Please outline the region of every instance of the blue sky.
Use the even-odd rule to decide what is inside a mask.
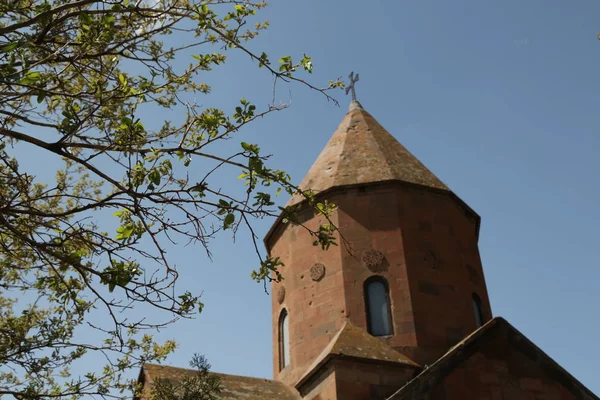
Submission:
[[[482,217],[480,249],[494,316],[503,316],[594,392],[600,394],[596,360],[600,359],[598,306],[600,302],[599,237],[600,205],[600,113],[600,41],[595,37],[600,29],[600,3],[590,0],[571,2],[555,0],[384,1],[276,0],[262,15],[271,21],[271,28],[249,47],[276,56],[310,54],[315,64],[314,82],[326,82],[355,70],[361,74],[356,93],[366,109]],[[160,333],[159,337],[176,339],[181,347],[166,363],[186,367],[192,353],[205,353],[216,372],[263,377],[272,377],[270,299],[249,276],[255,265],[253,249],[244,234],[233,244],[227,236],[213,242],[213,261],[209,261],[200,247],[181,247],[173,256],[181,271],[182,286],[204,291],[205,311],[196,320],[182,321]],[[292,107],[261,120],[239,133],[242,140],[260,144],[264,152],[274,154],[270,165],[289,171],[298,184],[343,117],[349,100],[339,92],[340,108],[298,85],[278,88],[277,101],[292,101]],[[205,105],[229,107],[243,95],[264,109],[271,98],[271,78],[262,71],[243,72],[249,60],[233,53],[228,64],[206,75],[214,88]],[[273,221],[267,220],[257,223],[258,234],[264,235]]]

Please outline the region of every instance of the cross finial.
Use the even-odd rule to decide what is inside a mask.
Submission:
[[[359,80],[359,76],[358,72],[355,77],[353,71],[352,71],[349,76],[350,83],[346,89],[346,94],[347,96],[350,91],[352,94],[352,101],[356,101],[355,86],[356,82],[360,81]]]

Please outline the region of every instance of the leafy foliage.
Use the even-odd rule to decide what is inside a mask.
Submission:
[[[266,21],[249,23],[266,4],[244,0],[138,0],[16,0],[0,2],[0,394],[23,399],[77,397],[88,395],[123,397],[132,387],[123,372],[149,361],[161,361],[176,348],[173,342],[157,343],[148,332],[165,324],[140,317],[132,310],[141,306],[163,311],[170,318],[189,317],[203,309],[199,294],[175,290],[178,274],[166,256],[165,243],[198,242],[209,251],[209,240],[222,230],[250,229],[259,260],[259,268],[251,274],[257,280],[280,279],[277,269],[282,261],[260,254],[251,221],[284,213],[284,222],[297,223],[292,209],[275,209],[273,198],[281,192],[304,195],[323,217],[323,226],[310,232],[316,244],[325,248],[335,243],[335,229],[328,218],[335,205],[318,203],[315,197],[291,185],[289,175],[267,165],[268,159],[256,144],[242,143],[239,150],[230,154],[217,154],[214,144],[234,136],[239,130],[256,119],[287,106],[274,104],[261,111],[245,98],[229,110],[200,106],[193,99],[212,90],[200,77],[227,61],[227,51],[237,51],[246,55],[277,81],[300,83],[332,100],[327,91],[344,86],[338,79],[319,89],[297,75],[313,72],[312,58],[304,54],[295,64],[290,56],[281,57],[276,68],[267,53],[250,50],[247,44],[269,25]],[[235,169],[245,187],[243,196],[221,191],[212,181],[215,170],[228,167]],[[55,182],[37,180],[28,151],[42,152],[50,169],[58,161]],[[102,353],[107,365],[73,373],[68,368],[91,353]],[[160,111],[181,110],[182,121],[166,121],[155,127],[146,116]],[[200,180],[190,179],[190,167],[213,163]],[[99,343],[90,343],[81,329],[92,329],[105,339]],[[111,326],[95,326],[94,314],[108,316]]]

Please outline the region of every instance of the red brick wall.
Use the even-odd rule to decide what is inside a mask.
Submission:
[[[413,378],[416,370],[412,367],[380,362],[368,362],[360,360],[346,358],[342,359],[338,358],[329,361],[310,382],[301,388],[301,394],[305,400],[357,400],[380,399],[386,398],[395,392],[408,381]]]
[[[331,192],[327,198],[339,207],[332,218],[348,243],[323,251],[312,245],[312,240],[303,227],[289,226],[279,230],[270,239],[271,255],[280,257],[286,265],[281,270],[285,280],[281,283],[272,285],[273,300],[274,376],[290,384],[295,383],[341,327],[346,317],[359,327],[367,329],[363,289],[364,281],[372,275],[384,276],[389,283],[394,327],[394,335],[383,340],[420,363],[429,363],[476,328],[471,297],[472,292],[476,292],[482,300],[486,320],[492,317],[477,245],[476,219],[448,195],[402,184],[381,184]],[[278,319],[283,306],[289,311],[290,325],[292,365],[283,371],[279,370]],[[362,261],[363,253],[371,248],[385,253],[385,271],[373,272]],[[320,262],[326,266],[326,276],[318,283],[310,279],[310,267]],[[314,230],[318,227],[319,219],[310,213],[303,217],[303,222]],[[286,296],[282,304],[278,303],[277,294],[280,285],[285,286]]]
[[[342,264],[340,247],[333,247],[326,251],[312,245],[313,240],[302,226],[286,226],[272,248],[271,254],[280,257],[285,265],[281,270],[284,280],[280,283],[272,283],[273,329],[273,355],[274,377],[292,386],[300,379],[310,365],[322,351],[345,322],[345,300],[343,294]],[[279,371],[279,342],[278,321],[280,313],[283,308],[287,309],[289,317],[291,360],[291,364],[283,370]],[[310,268],[316,263],[323,263],[326,269],[325,276],[319,281],[311,280]],[[303,223],[312,229],[318,229],[320,219],[311,213],[303,216]],[[285,286],[285,299],[280,305],[277,294],[280,286]],[[332,219],[337,223],[335,214]]]
[[[386,340],[391,345],[423,364],[431,363],[452,346],[476,329],[471,293],[476,292],[482,300],[485,320],[491,319],[491,312],[477,244],[476,221],[448,195],[402,185],[372,185],[365,190],[354,189],[333,195],[330,200],[339,206],[338,214],[339,226],[344,236],[351,244],[351,251],[343,250],[343,273],[347,312],[354,325],[367,329],[363,289],[364,281],[374,275],[384,276],[389,283],[395,334]],[[371,248],[382,251],[386,257],[387,270],[374,273],[363,264],[362,255]]]
[[[589,400],[598,399],[541,350],[502,319],[496,319],[479,332],[429,368],[390,398],[394,400],[411,400],[415,399],[436,400],[568,400]]]
[[[335,376],[333,365],[330,363],[322,369],[320,374],[313,379],[302,388],[301,396],[305,400],[334,400],[338,399],[337,394]]]
[[[425,364],[433,362],[440,356],[439,348],[452,346],[476,329],[476,324],[471,295],[475,293],[481,298],[484,317],[484,322],[492,318],[485,281],[478,248],[475,221],[467,217],[463,209],[449,197],[425,191],[412,190],[405,196],[400,197],[403,216],[404,245],[410,285],[410,295],[413,306],[415,329],[417,337],[417,346],[421,349],[431,348],[431,355],[415,361]]]
[[[383,399],[391,395],[413,377],[415,371],[412,367],[400,366],[385,364],[370,363],[352,360],[334,360],[335,377],[337,390],[337,399],[348,400]]]
[[[510,347],[502,336],[499,335],[481,346],[479,350],[464,361],[438,384],[431,399],[484,399],[495,400],[512,399],[535,400],[553,400],[590,399],[583,393],[576,396],[568,390],[566,386],[574,386],[572,382],[547,365],[540,353],[532,352],[532,356],[528,357],[522,352]]]
[[[540,371],[532,361],[522,357],[518,357],[514,354],[507,360],[491,357],[481,353],[476,353],[459,368],[455,369],[433,392],[431,400],[459,399],[496,400],[512,399],[533,400],[571,400],[575,398],[564,386],[540,374]]]

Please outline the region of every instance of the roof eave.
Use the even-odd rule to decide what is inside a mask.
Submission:
[[[419,371],[423,368],[416,364],[412,364],[405,362],[377,359],[348,355],[334,353],[330,353],[325,357],[315,366],[302,377],[294,386],[299,392],[302,386],[311,380],[317,373],[331,361],[338,359],[351,360],[371,364],[379,364],[392,365],[398,367],[402,367],[414,369],[415,371]]]
[[[481,218],[471,207],[452,191],[435,188],[429,186],[412,183],[400,180],[390,180],[386,181],[381,181],[357,184],[336,186],[327,189],[317,193],[315,199],[318,200],[338,190],[342,190],[365,186],[371,186],[394,183],[405,185],[410,187],[423,189],[440,194],[448,195],[460,205],[469,214],[475,219],[476,238],[479,239]],[[269,245],[270,240],[281,226],[282,218],[283,220],[282,214],[280,214],[275,221],[263,239],[263,243],[268,253],[270,254],[271,249]],[[308,199],[302,199],[304,200],[292,205],[301,208],[305,207],[308,203]]]
[[[144,368],[144,364],[142,364],[141,368],[140,366],[140,371],[138,375],[137,382],[139,384],[143,387],[142,388],[144,387],[146,379],[145,369]],[[133,399],[134,400],[139,400],[142,398],[138,396],[134,396]]]

